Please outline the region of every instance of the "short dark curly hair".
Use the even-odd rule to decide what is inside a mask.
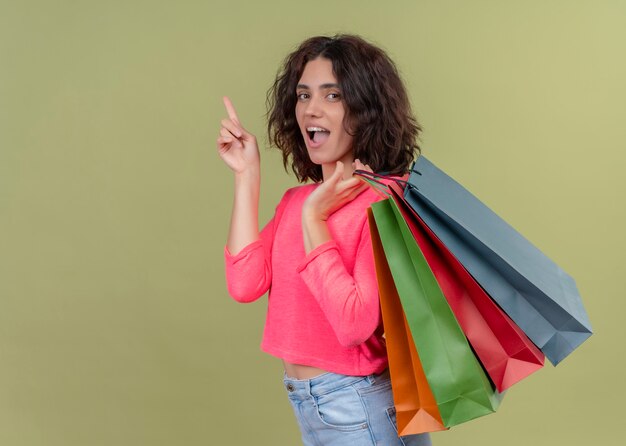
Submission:
[[[296,87],[308,61],[321,57],[331,60],[334,74],[341,88],[346,114],[344,125],[353,136],[354,156],[375,171],[398,175],[405,172],[420,150],[417,140],[422,129],[412,113],[406,90],[394,63],[384,51],[357,36],[341,34],[332,37],[320,36],[309,38],[287,57],[267,95],[268,136],[270,144],[281,150],[285,169],[289,164],[300,182],[312,181],[319,182],[323,180],[321,166],[313,163],[310,159],[296,119],[295,110],[297,101]]]

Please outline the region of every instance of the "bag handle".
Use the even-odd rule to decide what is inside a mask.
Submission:
[[[391,181],[396,183],[402,187],[407,188],[418,189],[418,187],[408,182],[408,181],[397,178],[385,173],[376,173],[358,169],[353,172],[353,175],[359,176],[373,186],[372,182],[382,186],[387,187],[388,186],[381,181],[381,179]],[[411,168],[410,171],[420,175],[422,175],[420,172]]]

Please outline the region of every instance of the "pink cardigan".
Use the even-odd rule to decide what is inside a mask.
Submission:
[[[373,191],[367,190],[330,216],[327,222],[333,240],[324,243],[305,256],[301,223],[301,211],[304,201],[318,185],[310,184],[289,189],[278,204],[275,215],[261,232],[261,239],[253,242],[234,255],[225,249],[226,275],[229,294],[239,302],[253,302],[269,290],[267,317],[261,347],[266,352],[292,363],[313,366],[332,372],[350,375],[366,375],[383,371],[388,366],[381,319],[375,270],[367,217],[367,209],[371,203],[381,198]]]

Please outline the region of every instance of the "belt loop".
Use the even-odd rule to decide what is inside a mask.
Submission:
[[[311,388],[311,381],[310,379],[306,381],[306,388],[307,396],[311,398],[313,398],[313,396]]]

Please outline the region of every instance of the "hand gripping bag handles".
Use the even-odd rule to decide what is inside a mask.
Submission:
[[[444,430],[445,428],[434,397],[427,381],[406,320],[383,249],[371,209],[368,209],[368,217],[376,268],[383,322],[385,329],[385,335],[394,402],[396,410],[396,419],[399,436]]]
[[[482,367],[475,356],[438,285],[436,280],[401,214],[393,200],[388,199],[371,204],[372,211],[385,254],[410,330],[413,342],[417,350],[426,378],[434,396],[445,427],[450,427],[493,412],[497,409],[502,396],[493,388]]]
[[[592,331],[590,322],[573,279],[520,234],[464,188],[421,155],[414,165],[404,193],[405,199],[433,232],[492,298],[541,350],[555,366],[590,336]]]
[[[402,198],[403,190],[396,184],[391,184],[390,189],[393,198],[423,254],[458,322],[477,356],[497,390],[501,392],[543,367],[544,356],[528,338],[485,292]]]

